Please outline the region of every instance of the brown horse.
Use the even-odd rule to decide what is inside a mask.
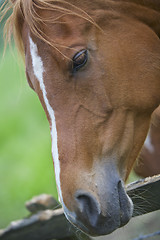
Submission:
[[[126,224],[132,216],[133,208],[132,203],[125,191],[124,183],[128,176],[141,149],[148,131],[152,112],[157,108],[160,102],[160,0],[153,0],[70,0],[13,0],[11,6],[13,12],[8,20],[6,28],[9,35],[13,32],[19,48],[25,57],[26,75],[29,83],[38,95],[47,116],[50,125],[52,140],[52,149],[56,180],[60,199],[66,216],[72,223],[85,232],[94,236],[107,234]]]

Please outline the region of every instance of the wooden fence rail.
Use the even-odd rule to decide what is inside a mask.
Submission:
[[[48,240],[59,239],[70,240],[74,240],[79,239],[89,240],[90,238],[72,226],[66,219],[63,212],[62,208],[54,209],[60,205],[49,195],[40,195],[42,196],[35,197],[30,201],[26,203],[26,206],[31,213],[32,211],[32,215],[24,219],[12,222],[6,229],[0,231],[0,240]],[[158,210],[160,209],[160,175],[158,175],[153,177],[144,179],[133,183],[129,184],[126,188],[128,194],[131,198],[134,204],[134,208],[133,217],[141,215]]]

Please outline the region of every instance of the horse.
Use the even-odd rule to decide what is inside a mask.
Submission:
[[[78,228],[89,235],[96,236],[108,234],[128,223],[133,213],[133,204],[125,189],[125,183],[144,143],[150,124],[152,114],[159,105],[160,99],[160,0],[153,0],[80,0],[13,0],[3,5],[4,11],[12,8],[12,14],[8,19],[5,27],[8,38],[13,34],[17,45],[24,58],[28,83],[37,94],[46,113],[50,125],[52,144],[52,151],[58,194],[67,219]]]
[[[138,176],[145,177],[153,176],[159,174],[160,174],[160,107],[159,107],[153,112],[152,116],[151,125],[148,134],[141,152],[140,153],[138,160],[137,158],[137,162],[135,165],[134,170]]]

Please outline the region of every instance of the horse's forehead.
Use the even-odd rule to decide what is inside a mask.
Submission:
[[[55,4],[57,7],[57,9],[65,7],[71,8],[71,10],[66,8],[66,12],[58,10],[53,10],[38,9],[38,14],[41,20],[48,20],[46,21],[40,21],[39,27],[42,34],[49,41],[51,41],[56,44],[61,44],[65,46],[69,46],[72,42],[72,41],[77,43],[82,41],[84,42],[92,38],[91,31],[98,37],[102,32],[97,30],[94,23],[106,32],[108,33],[107,38],[112,40],[112,36],[113,32],[117,33],[122,31],[121,36],[125,36],[125,27],[127,24],[130,25],[130,31],[134,25],[137,25],[137,22],[146,22],[145,16],[145,12],[143,8],[142,9],[140,4],[135,5],[131,4],[123,4],[122,6],[122,1],[115,2],[105,1],[100,1],[94,0],[92,5],[85,1],[76,1],[69,0],[65,1],[61,1]],[[147,19],[147,25],[149,25],[150,19],[153,20],[151,16],[153,15],[152,10]],[[105,35],[103,35],[103,39],[107,39]],[[121,37],[117,34],[117,38]],[[144,30],[142,27],[142,33]],[[135,36],[135,41],[137,38]],[[141,14],[138,13],[141,12]]]
[[[52,20],[47,22],[47,24],[42,22],[41,27],[42,31],[45,33],[49,40],[52,39],[55,41],[57,40],[58,42],[64,39],[67,41],[67,38],[74,35],[74,37],[78,37],[83,34],[84,38],[86,34],[87,36],[89,33],[90,28],[92,28],[92,24],[82,16],[77,16],[76,13],[70,14],[64,13],[64,14],[54,11],[56,12],[48,11],[43,11],[43,12],[39,14],[41,15],[42,19],[47,19],[45,18],[52,19]]]

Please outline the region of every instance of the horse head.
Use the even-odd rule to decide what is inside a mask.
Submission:
[[[126,224],[132,216],[133,205],[125,190],[124,184],[141,149],[148,131],[151,115],[160,102],[160,51],[159,28],[157,24],[157,18],[160,22],[160,13],[152,6],[151,1],[147,1],[147,7],[139,4],[135,1],[110,1],[106,0],[82,1],[69,0],[65,1],[48,1],[32,0],[24,1],[20,0],[19,5],[19,11],[17,15],[18,34],[21,38],[24,46],[25,61],[27,78],[30,85],[38,95],[47,116],[50,125],[52,141],[52,151],[55,169],[55,174],[59,196],[67,219],[85,232],[94,236],[107,234]]]

